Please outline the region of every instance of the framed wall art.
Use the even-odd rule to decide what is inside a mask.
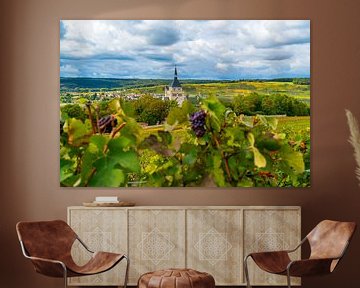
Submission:
[[[66,187],[310,187],[310,20],[108,20],[61,20],[60,25],[60,185]]]

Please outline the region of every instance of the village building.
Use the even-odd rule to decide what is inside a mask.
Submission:
[[[182,88],[177,76],[177,69],[175,65],[174,78],[170,85],[169,86],[165,86],[165,95],[164,99],[175,100],[178,104],[180,107],[182,104],[187,98]]]

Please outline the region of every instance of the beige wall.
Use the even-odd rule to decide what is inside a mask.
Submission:
[[[118,195],[121,199],[134,201],[139,205],[301,205],[303,209],[303,235],[320,219],[356,220],[360,225],[360,189],[354,175],[354,163],[351,146],[347,143],[348,131],[344,111],[347,106],[360,118],[360,36],[360,2],[356,0],[305,0],[301,1],[289,0],[162,0],[56,0],[2,0],[0,6],[0,60],[1,77],[0,102],[0,168],[1,213],[0,228],[0,287],[63,287],[59,279],[50,279],[33,273],[31,265],[22,258],[15,232],[15,223],[20,220],[31,220],[60,218],[65,219],[67,206],[80,204],[91,199],[96,195]],[[59,99],[59,19],[161,19],[165,18],[184,19],[311,19],[312,141],[312,187],[308,189],[180,189],[63,189],[59,187]],[[302,282],[304,287],[341,287],[356,288],[359,270],[360,236],[356,234],[348,254],[334,275],[329,277],[306,279]]]

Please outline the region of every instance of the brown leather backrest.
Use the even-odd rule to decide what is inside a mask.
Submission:
[[[21,222],[17,223],[16,228],[19,239],[24,245],[27,252],[31,256],[44,258],[61,260],[70,256],[72,246],[76,238],[76,234],[67,224],[67,223],[61,220],[56,220],[52,221],[28,222]]]
[[[346,248],[356,228],[356,223],[352,222],[341,222],[328,220],[324,220],[317,225],[307,236],[311,249],[311,253],[310,258],[335,258],[340,257]]]

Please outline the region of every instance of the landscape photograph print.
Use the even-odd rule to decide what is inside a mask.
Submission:
[[[310,20],[60,20],[60,187],[223,187],[310,187]]]

